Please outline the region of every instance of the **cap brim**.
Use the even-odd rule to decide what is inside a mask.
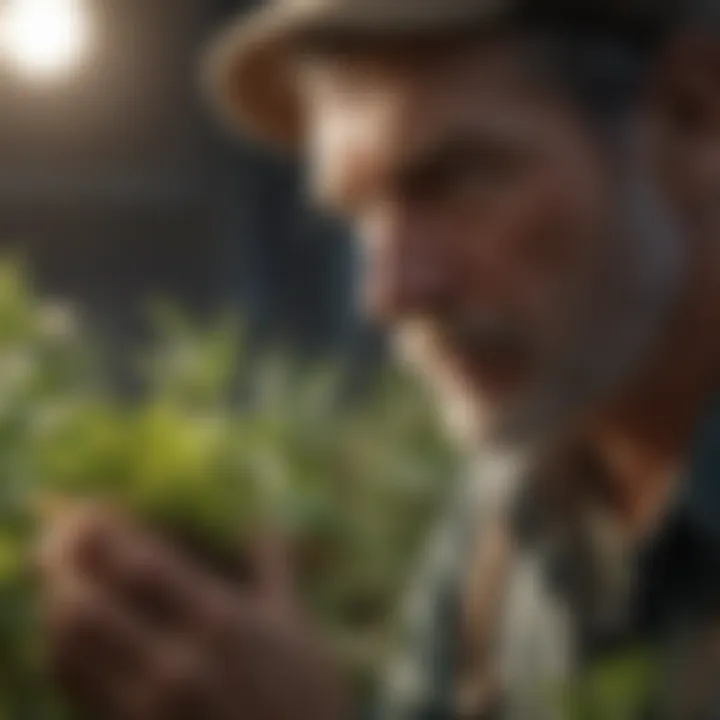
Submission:
[[[212,102],[218,110],[222,119],[233,129],[240,130],[261,141],[289,150],[297,150],[301,145],[303,133],[302,113],[296,83],[294,50],[296,38],[313,33],[342,33],[370,37],[409,36],[448,29],[491,16],[497,17],[497,9],[507,2],[468,0],[457,0],[444,3],[394,3],[387,0],[361,3],[337,3],[333,5],[309,2],[269,6],[237,21],[224,31],[210,49],[204,65],[204,84]]]

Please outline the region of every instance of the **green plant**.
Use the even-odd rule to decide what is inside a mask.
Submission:
[[[589,667],[568,687],[560,694],[561,719],[566,720],[635,720],[645,716],[652,703],[658,684],[658,653],[648,648],[643,647],[632,649],[618,655],[614,655]]]
[[[91,339],[69,312],[36,299],[21,268],[8,262],[0,265],[0,717],[48,720],[70,716],[55,697],[42,671],[42,641],[34,611],[35,593],[28,555],[43,515],[37,511],[49,503],[89,497],[117,503],[155,526],[198,542],[220,555],[235,554],[256,531],[270,525],[285,536],[297,561],[300,592],[310,612],[348,647],[356,647],[355,640],[383,636],[421,535],[455,473],[455,454],[435,428],[426,398],[405,378],[390,369],[366,395],[350,403],[344,394],[342,373],[332,366],[307,368],[278,355],[251,359],[236,322],[224,319],[201,329],[165,307],[158,313],[157,336],[143,358],[144,393],[133,402],[114,397],[103,378]]]

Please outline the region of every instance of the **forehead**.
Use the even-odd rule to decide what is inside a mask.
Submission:
[[[420,156],[455,137],[483,136],[500,141],[526,141],[557,125],[558,107],[561,102],[533,70],[519,41],[509,37],[499,37],[476,42],[464,42],[458,46],[446,43],[436,47],[400,48],[308,57],[301,64],[299,80],[306,114],[309,156],[315,189],[324,198],[332,201],[358,190],[363,183],[377,184]]]

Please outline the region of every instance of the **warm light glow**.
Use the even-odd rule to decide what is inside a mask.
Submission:
[[[87,7],[79,0],[8,0],[0,16],[0,49],[6,57],[28,76],[39,78],[55,77],[71,72],[80,66],[86,57],[90,47],[90,25]]]

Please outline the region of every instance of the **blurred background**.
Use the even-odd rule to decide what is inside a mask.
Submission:
[[[0,411],[0,716],[38,720],[74,718],[47,678],[32,559],[34,543],[48,516],[77,499],[95,498],[120,504],[221,568],[231,567],[254,529],[272,524],[284,534],[297,567],[301,594],[314,620],[328,629],[364,687],[373,686],[379,662],[390,653],[400,598],[456,471],[456,454],[437,430],[430,405],[413,383],[386,361],[380,336],[357,319],[353,307],[355,271],[351,247],[344,229],[313,213],[303,200],[298,168],[224,133],[209,114],[199,91],[199,59],[216,30],[243,7],[235,0],[0,0]]]
[[[143,331],[143,309],[149,297],[163,296],[200,315],[231,306],[240,309],[259,338],[280,338],[307,349],[374,353],[375,344],[355,320],[352,310],[352,258],[342,230],[314,215],[301,200],[297,168],[222,133],[199,97],[198,60],[214,30],[249,3],[225,0],[4,0],[0,5],[0,91],[4,100],[0,123],[0,236],[4,249],[19,250],[28,258],[42,290],[74,301],[110,346],[125,350]]]

